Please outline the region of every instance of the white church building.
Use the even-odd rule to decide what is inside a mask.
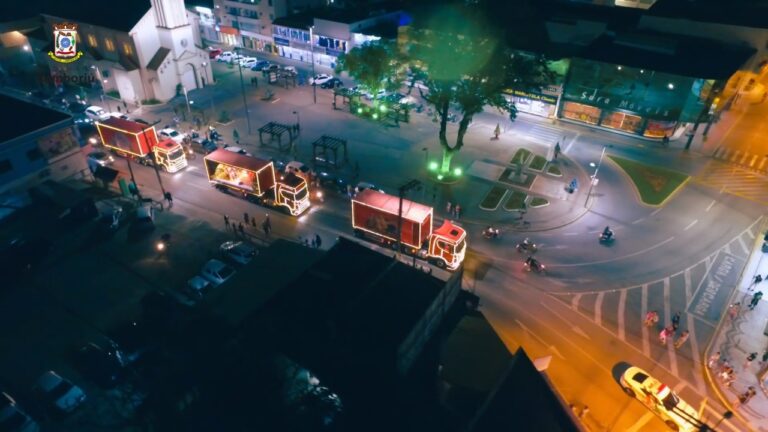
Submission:
[[[213,82],[212,71],[208,54],[202,44],[194,13],[186,9],[184,0],[126,0],[118,2],[92,2],[87,8],[70,8],[59,16],[42,14],[49,35],[53,35],[53,24],[66,23],[77,23],[77,49],[85,54],[78,60],[66,65],[46,58],[53,75],[71,74],[75,75],[90,74],[102,85],[104,92],[130,103],[167,101],[181,92],[203,87]]]

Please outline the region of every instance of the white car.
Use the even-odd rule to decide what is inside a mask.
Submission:
[[[286,174],[293,174],[299,177],[301,177],[308,181],[310,176],[310,168],[306,165],[301,162],[297,161],[291,161],[285,165],[285,169],[284,170]]]
[[[239,66],[245,68],[249,68],[258,62],[258,59],[254,57],[244,57],[239,60]]]
[[[231,51],[225,51],[215,57],[218,62],[231,62],[237,54]]]
[[[651,376],[644,370],[634,366],[628,368],[620,378],[620,384],[625,393],[641,402],[664,421],[670,429],[677,431],[696,432],[700,430],[701,422],[697,411],[684,401],[667,386]]]
[[[102,167],[110,165],[114,163],[114,157],[106,152],[100,151],[94,151],[89,153],[87,157],[87,161],[90,168],[95,171],[96,166],[102,166]]]
[[[110,115],[102,108],[98,106],[90,106],[84,110],[86,116],[90,119],[95,121],[98,120],[102,121],[110,118]]]
[[[236,272],[232,267],[217,259],[210,259],[203,267],[201,271],[201,275],[215,286],[218,286],[227,281]]]
[[[293,74],[297,74],[298,73],[296,67],[292,66],[284,66],[283,69],[285,72],[289,72]]]
[[[19,432],[37,432],[41,429],[36,422],[18,406],[16,402],[11,396],[4,392],[0,392],[0,431]]]
[[[332,79],[333,77],[329,75],[325,74],[318,74],[308,80],[312,86],[313,85],[320,85]]]
[[[162,129],[159,133],[162,139],[171,139],[177,143],[182,144],[186,138],[186,134],[180,133],[174,129],[170,128]]]
[[[221,244],[220,249],[223,255],[235,262],[242,265],[248,264],[258,253],[255,247],[247,243],[240,241],[228,241]]]
[[[47,371],[38,379],[36,388],[47,401],[59,410],[68,413],[72,412],[84,402],[87,397],[81,388],[73,384],[53,371]]]

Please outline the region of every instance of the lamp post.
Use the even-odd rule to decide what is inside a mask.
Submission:
[[[191,117],[191,112],[190,101],[188,96],[188,92],[185,86],[183,85],[182,84],[182,89],[185,97],[188,113]]]
[[[312,77],[313,83],[312,81],[313,97],[313,102],[315,105],[317,101],[316,94],[316,83],[314,82],[315,72],[314,50],[313,33],[314,26],[310,26],[309,30],[310,32],[310,50],[311,54],[312,72]]]
[[[248,131],[249,135],[252,134],[252,129],[247,101],[244,82],[243,77],[242,67],[239,62],[235,64],[238,67],[240,79],[242,97],[244,106],[247,123]],[[235,46],[233,49],[236,53],[239,53],[239,47]],[[240,29],[239,21],[236,17],[235,22],[237,24],[237,28]]]
[[[300,115],[298,111],[295,110],[291,112],[295,115],[296,115],[297,119],[297,124],[299,131],[300,129]]]
[[[590,183],[590,187],[587,194],[585,202],[585,207],[586,209],[594,186],[597,181],[597,177],[599,169],[601,165],[605,152],[607,146],[603,146],[599,160],[597,165],[595,168],[594,174],[592,175]],[[589,165],[594,165],[593,163]]]

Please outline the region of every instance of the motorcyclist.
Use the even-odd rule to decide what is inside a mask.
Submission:
[[[528,237],[526,237],[518,246],[518,250],[523,251],[533,249],[533,245]]]
[[[539,270],[540,266],[539,262],[534,258],[530,256],[526,259],[526,263],[531,269],[535,270]]]
[[[613,235],[613,231],[611,230],[609,226],[606,226],[602,233],[602,235],[603,239],[608,240],[610,240],[611,239]]]

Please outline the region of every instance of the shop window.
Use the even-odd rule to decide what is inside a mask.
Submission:
[[[113,41],[111,39],[107,38],[105,38],[105,46],[107,50],[111,52],[115,50],[115,46]]]
[[[11,171],[13,168],[12,164],[9,159],[2,159],[4,160],[0,160],[0,174],[4,174]]]
[[[649,120],[643,135],[647,137],[656,138],[662,138],[665,136],[671,136],[674,132],[678,122],[663,121]]]
[[[26,154],[27,158],[31,161],[35,161],[40,159],[43,158],[43,155],[39,148],[36,147],[32,149],[27,151]]]
[[[639,133],[642,125],[642,117],[621,112],[612,112],[604,117],[600,125],[606,127],[633,133]]]
[[[598,124],[600,118],[601,110],[598,108],[573,102],[564,102],[562,114],[564,118],[580,121],[591,124]]]
[[[97,40],[95,36],[91,34],[90,34],[87,36],[88,40],[88,44],[93,48],[97,48],[98,46]]]
[[[123,42],[123,50],[124,54],[128,56],[132,56],[133,54],[133,49],[130,43],[126,42]]]

